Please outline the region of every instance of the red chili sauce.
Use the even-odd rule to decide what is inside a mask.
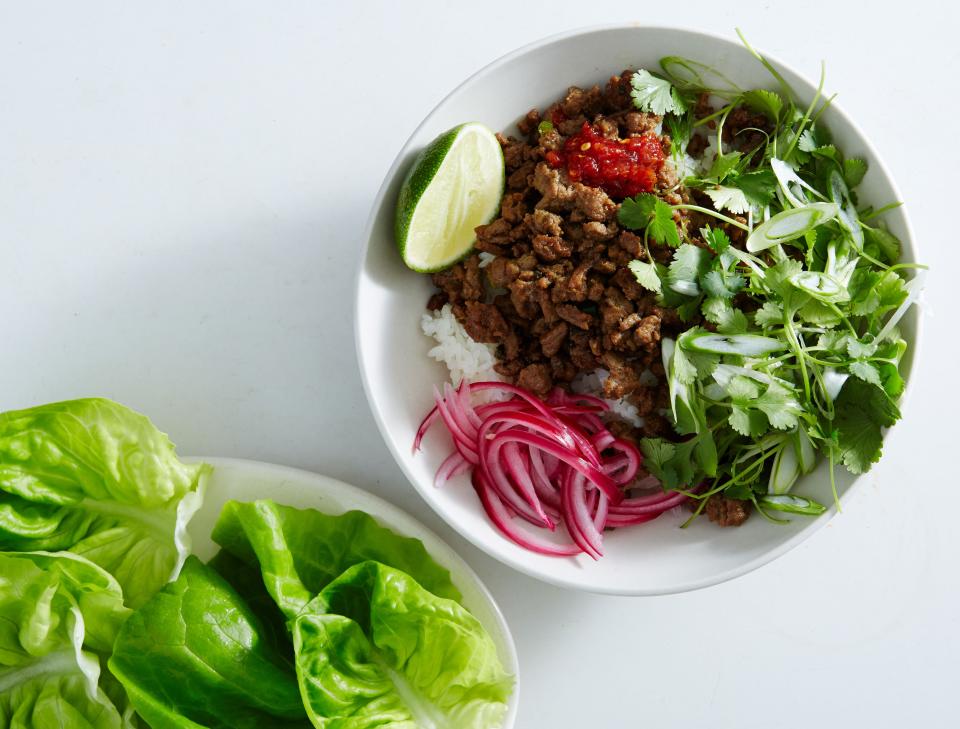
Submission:
[[[551,151],[546,154],[546,161],[554,168],[565,167],[571,181],[603,189],[613,198],[620,199],[652,191],[657,179],[657,174],[664,162],[665,156],[658,136],[651,132],[625,139],[609,139],[602,136],[595,128],[585,122],[580,132],[568,138],[559,152]]]

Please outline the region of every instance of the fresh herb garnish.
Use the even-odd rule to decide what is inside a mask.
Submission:
[[[680,237],[673,216],[673,208],[666,202],[652,194],[643,194],[624,200],[618,212],[618,220],[625,227],[644,231],[646,236],[658,243],[676,247],[680,245]]]
[[[641,69],[632,74],[630,81],[632,86],[631,95],[635,105],[638,109],[660,115],[670,112],[680,114],[686,110],[686,106],[683,100],[669,81],[654,76],[647,71]]]
[[[651,194],[625,200],[618,215],[621,226],[644,232],[644,242],[676,249],[668,266],[655,260],[647,248],[647,260],[629,264],[639,284],[658,295],[659,304],[676,309],[683,320],[706,322],[662,343],[671,415],[681,443],[649,437],[642,442],[646,468],[669,489],[695,489],[700,500],[716,492],[751,501],[768,520],[783,521],[769,513],[817,515],[826,509],[820,503],[788,493],[798,478],[813,469],[818,454],[858,475],[880,458],[883,431],[901,417],[895,401],[904,388],[898,366],[907,347],[896,326],[919,292],[919,282],[903,277],[911,265],[899,264],[900,240],[874,219],[897,204],[875,209],[860,205],[855,191],[868,172],[865,160],[845,157],[820,119],[833,98],[823,96],[823,77],[812,102],[800,108],[781,74],[747,45],[773,76],[778,89],[740,90],[719,73],[700,63],[674,57],[662,59],[663,79],[641,70],[632,77],[635,106],[665,116],[664,128],[673,139],[676,163],[692,133],[711,124],[710,146],[696,173],[685,178],[684,185],[709,197],[712,208],[687,202],[671,205]],[[759,147],[724,142],[723,124],[737,107],[745,107],[768,118]],[[696,119],[693,100],[703,92],[724,99],[723,108]],[[696,231],[688,222],[691,212],[714,218],[715,224]]]

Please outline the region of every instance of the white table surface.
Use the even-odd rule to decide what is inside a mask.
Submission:
[[[957,536],[958,337],[950,313],[960,246],[950,210],[956,207],[958,12],[945,2],[875,3],[869,11],[835,1],[798,4],[689,2],[677,4],[553,2],[545,3],[354,3],[3,3],[0,14],[0,409],[86,395],[107,395],[146,412],[189,454],[237,456],[309,468],[366,487],[410,511],[443,536],[474,566],[499,601],[518,643],[522,668],[521,729],[655,727],[955,726],[953,722],[960,647],[960,548]],[[924,348],[904,422],[889,438],[886,455],[842,516],[789,555],[741,579],[696,593],[653,599],[616,598],[566,592],[519,575],[469,546],[427,508],[395,467],[375,428],[357,375],[351,324],[352,287],[362,227],[382,177],[407,136],[429,109],[462,79],[498,56],[539,37],[586,24],[630,20],[686,24],[730,35],[739,24],[754,43],[813,76],[820,57],[828,59],[828,84],[880,149],[902,189],[926,261],[930,263]]]

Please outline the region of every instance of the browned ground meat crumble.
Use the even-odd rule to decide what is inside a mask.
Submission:
[[[744,523],[749,516],[751,503],[747,501],[732,499],[719,494],[714,494],[706,500],[704,511],[711,522],[715,522],[720,526],[738,526]]]
[[[506,187],[499,218],[477,229],[476,253],[451,268],[432,276],[439,290],[427,304],[432,311],[450,302],[454,314],[474,340],[497,345],[497,372],[527,389],[544,396],[555,386],[567,387],[577,375],[601,368],[609,372],[601,394],[610,399],[626,398],[645,420],[638,430],[625,423],[613,423],[619,434],[636,439],[643,436],[677,437],[662,411],[668,406],[668,391],[662,376],[660,342],[701,321],[682,322],[675,311],[657,306],[655,295],[640,286],[626,264],[646,255],[642,238],[617,224],[618,203],[602,189],[570,181],[563,170],[554,169],[543,160],[547,152],[558,148],[587,121],[608,138],[626,138],[657,130],[662,117],[635,110],[630,97],[630,70],[611,78],[604,88],[570,88],[564,97],[542,113],[534,108],[517,124],[520,137],[498,135],[506,165]],[[682,187],[672,163],[662,166],[653,192],[671,204],[691,202],[710,207],[710,198]],[[724,127],[724,141],[736,139],[742,145],[756,144],[754,127],[763,129],[766,120],[739,108],[729,116]],[[705,507],[710,519],[724,525],[743,522],[750,504],[713,497]],[[674,217],[692,243],[705,246],[697,231],[711,218],[676,213]],[[656,260],[669,263],[673,249],[653,245],[650,252]],[[691,139],[688,151],[699,154],[707,144],[699,134]],[[735,242],[741,238],[741,230],[729,225],[725,230]],[[661,134],[661,145],[669,157],[671,139]],[[542,118],[557,122],[541,133],[539,127]],[[482,269],[480,251],[495,257]],[[700,99],[705,114],[709,113],[709,101]]]

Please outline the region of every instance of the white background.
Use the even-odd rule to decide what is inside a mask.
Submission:
[[[171,3],[3,3],[0,7],[0,409],[86,395],[107,395],[146,412],[189,454],[237,456],[305,467],[366,487],[409,510],[442,535],[475,567],[498,599],[518,642],[523,678],[519,729],[657,727],[953,726],[960,647],[960,549],[957,538],[958,336],[953,318],[960,261],[957,229],[958,13],[945,2],[875,3],[704,3],[488,2],[479,3]],[[730,35],[739,24],[753,43],[809,75],[827,58],[829,87],[876,144],[902,189],[925,261],[930,262],[923,348],[904,422],[890,436],[885,457],[843,514],[796,551],[748,576],[697,593],[649,599],[603,597],[564,591],[524,578],[468,546],[427,508],[397,470],[372,423],[357,374],[351,326],[352,287],[363,223],[383,176],[414,126],[447,92],[482,65],[526,42],[577,26],[630,20],[680,24]]]

